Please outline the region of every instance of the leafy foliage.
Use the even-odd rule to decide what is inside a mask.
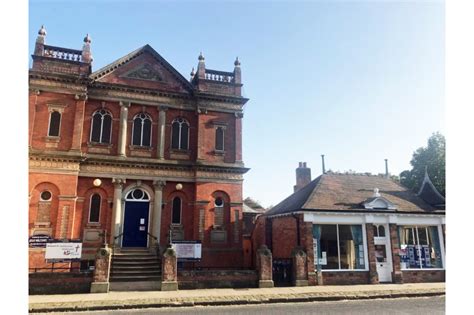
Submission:
[[[416,192],[419,190],[423,181],[425,170],[427,167],[428,174],[433,184],[442,195],[445,196],[445,137],[438,132],[435,133],[429,138],[427,147],[420,147],[414,152],[410,162],[413,168],[410,170],[406,170],[400,173],[400,183]]]

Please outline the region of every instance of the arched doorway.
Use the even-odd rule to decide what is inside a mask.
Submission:
[[[149,220],[150,196],[144,189],[136,188],[128,192],[125,199],[124,224],[123,233],[122,247],[147,247]]]

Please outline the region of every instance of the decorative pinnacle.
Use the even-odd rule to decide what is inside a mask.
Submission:
[[[194,77],[195,73],[194,67],[193,67],[191,72],[190,75],[192,77]]]
[[[234,64],[236,67],[240,66],[241,63],[240,62],[237,56],[236,59],[234,63]]]
[[[45,30],[44,26],[43,24],[38,32],[39,35],[46,36],[47,32],[46,34],[46,28]]]
[[[84,42],[87,43],[89,43],[90,45],[91,41],[91,38],[87,32],[85,39],[84,37]]]
[[[200,54],[198,58],[199,61],[204,61],[205,59],[201,51]]]

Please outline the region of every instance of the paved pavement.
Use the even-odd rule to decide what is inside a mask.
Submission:
[[[158,291],[146,291],[114,292],[95,294],[41,295],[33,295],[29,297],[29,312],[50,312],[125,309],[173,307],[181,306],[212,305],[232,305],[274,303],[349,300],[383,298],[437,296],[445,294],[445,283],[417,283],[415,284],[390,284],[368,285],[322,286],[270,288],[228,289],[207,289],[170,291],[166,292]]]

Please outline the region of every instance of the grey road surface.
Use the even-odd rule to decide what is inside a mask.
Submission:
[[[375,314],[379,315],[384,314],[418,314],[416,315],[428,314],[432,315],[445,314],[445,296],[435,296],[437,297],[415,298],[406,298],[388,299],[366,300],[323,302],[289,303],[229,306],[208,306],[165,308],[154,308],[130,310],[121,310],[86,312],[69,312],[65,314],[72,315],[72,314],[83,315],[87,314],[102,315],[110,315],[115,314],[120,315],[131,314],[135,315],[162,314],[217,314],[222,315],[265,314],[278,315],[301,314],[362,314],[366,315]],[[61,314],[59,313],[48,313],[51,314]]]

